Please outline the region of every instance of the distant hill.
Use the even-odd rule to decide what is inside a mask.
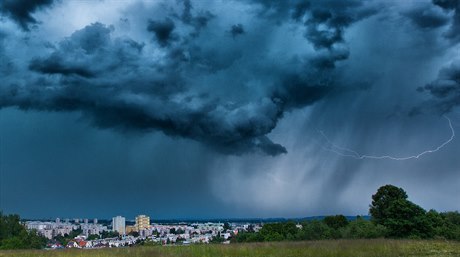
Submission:
[[[215,219],[163,219],[151,220],[151,222],[156,223],[174,224],[183,223],[189,223],[218,222],[222,222],[245,223],[270,223],[279,222],[294,221],[298,222],[305,221],[322,220],[327,216],[308,216],[310,217],[292,218],[237,218]],[[356,220],[357,216],[344,216],[351,221]],[[370,216],[366,215],[360,217],[366,220],[370,220]]]

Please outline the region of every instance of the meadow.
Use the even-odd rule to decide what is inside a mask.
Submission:
[[[291,242],[255,243],[245,243],[225,245],[214,244],[206,245],[174,246],[143,246],[127,248],[97,249],[88,250],[82,249],[50,250],[18,250],[0,251],[0,257],[153,257],[157,256],[162,257],[171,257],[175,256],[182,257],[247,257],[251,256],[260,257],[295,257],[300,256],[323,257],[378,257],[401,256],[430,256],[434,257],[455,256],[460,256],[460,242],[429,240],[400,240],[378,239],[371,239],[367,240],[330,240]]]

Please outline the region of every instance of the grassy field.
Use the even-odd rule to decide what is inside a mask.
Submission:
[[[164,257],[182,256],[199,257],[243,257],[247,256],[266,257],[273,257],[277,256],[284,257],[308,256],[317,257],[375,257],[398,256],[460,256],[460,242],[403,240],[333,240],[327,241],[322,241],[287,242],[267,243],[236,244],[230,245],[200,245],[163,247],[161,246],[145,247],[81,250],[58,250],[54,251],[40,250],[32,250],[0,251],[0,257],[126,257],[153,257],[157,256]]]

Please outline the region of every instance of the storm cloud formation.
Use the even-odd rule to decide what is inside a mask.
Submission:
[[[449,61],[450,62],[439,70],[437,78],[433,81],[424,86],[417,89],[418,92],[429,92],[433,98],[425,103],[415,108],[412,112],[412,114],[419,114],[419,113],[433,110],[439,113],[445,114],[450,112],[460,104],[460,62],[457,56],[454,55]],[[456,0],[433,0],[432,3],[435,7],[443,9],[445,13],[452,15],[451,20],[447,20],[450,25],[446,31],[444,31],[442,35],[452,43],[455,50],[453,54],[459,54],[458,45],[460,41],[460,1]],[[442,26],[446,24],[440,17],[434,18],[424,17],[429,19],[419,22],[420,27],[435,27]],[[432,12],[432,9],[427,8],[427,13]]]
[[[29,25],[37,23],[37,21],[32,15],[37,9],[44,8],[50,6],[55,0],[5,0],[0,3],[0,13],[1,13],[10,17],[20,25],[22,29],[29,31]]]
[[[460,105],[460,61],[457,60],[453,62],[448,66],[441,69],[438,76],[436,80],[430,83],[422,88],[418,88],[420,92],[427,91],[435,98],[434,105],[441,113],[446,113],[451,112],[453,108]]]
[[[408,156],[436,146],[451,134],[442,114],[451,118],[453,129],[458,130],[459,84],[459,1],[443,0],[397,1],[287,0],[137,1],[2,1],[0,7],[0,171],[7,175],[0,182],[0,199],[10,211],[16,206],[34,204],[27,196],[41,192],[52,204],[67,184],[44,188],[46,181],[73,180],[76,174],[94,179],[81,186],[82,190],[109,198],[123,189],[122,200],[136,208],[158,201],[165,217],[195,214],[199,216],[295,216],[337,214],[366,214],[370,195],[381,185],[391,183],[402,186],[425,208],[450,209],[453,197],[459,194],[458,160],[459,142],[456,138],[441,150],[418,159],[395,162],[388,160],[358,160],[341,156],[327,150],[327,144],[318,131],[323,131],[333,143],[370,155]],[[89,200],[90,209],[101,209],[99,201]],[[108,208],[116,213],[120,205],[114,202]],[[147,197],[132,197],[139,190]],[[25,187],[24,193],[15,191]]]
[[[460,39],[460,1],[458,0],[433,0],[433,3],[448,12],[453,12],[453,16],[449,30],[445,32],[444,36],[449,39],[457,43]]]
[[[33,58],[28,66],[32,71],[46,75],[60,75],[56,77],[38,77],[24,85],[8,84],[2,88],[1,100],[2,106],[17,106],[23,109],[34,109],[54,111],[80,111],[96,125],[103,128],[133,129],[146,131],[158,129],[170,135],[188,137],[201,141],[229,153],[243,152],[258,148],[267,154],[274,155],[285,152],[284,148],[271,142],[265,135],[274,128],[282,112],[276,103],[267,98],[244,104],[222,104],[206,95],[194,94],[189,91],[183,78],[179,76],[181,66],[173,62],[161,64],[145,59],[142,54],[143,45],[128,38],[111,38],[111,29],[103,24],[95,23],[75,32],[67,39],[61,42],[49,56]]]
[[[421,28],[427,29],[431,29],[441,27],[449,23],[449,18],[446,13],[442,11],[442,8],[438,8],[434,7],[429,3],[419,6],[402,13],[407,17],[417,26]]]
[[[168,45],[170,41],[175,40],[175,36],[172,34],[175,27],[175,26],[174,22],[170,19],[166,19],[163,21],[149,21],[149,26],[148,24],[147,30],[152,32],[154,33],[156,38],[160,45],[164,47]]]
[[[222,152],[236,154],[258,150],[269,155],[276,155],[287,152],[284,147],[271,141],[267,136],[276,126],[285,111],[310,105],[332,93],[342,91],[335,81],[325,84],[318,79],[319,72],[333,68],[336,62],[347,59],[349,53],[343,38],[345,27],[373,13],[357,2],[335,6],[330,4],[308,6],[308,9],[300,8],[298,3],[286,7],[294,14],[291,19],[287,17],[286,22],[293,20],[305,26],[305,37],[318,52],[314,56],[298,63],[295,71],[276,71],[275,76],[263,82],[264,92],[244,101],[237,99],[225,99],[201,88],[195,81],[220,73],[225,74],[240,57],[226,56],[221,60],[212,55],[212,51],[227,52],[226,48],[212,49],[218,45],[202,45],[198,38],[201,30],[205,29],[209,21],[214,15],[205,10],[193,15],[191,1],[184,1],[182,15],[172,14],[162,19],[147,21],[146,30],[152,33],[159,46],[166,49],[157,57],[150,57],[144,49],[146,43],[136,41],[128,37],[113,37],[114,27],[98,23],[94,23],[74,32],[69,37],[50,47],[46,54],[32,57],[28,65],[31,74],[24,79],[18,79],[17,74],[9,74],[1,89],[0,102],[1,107],[17,106],[23,109],[33,109],[55,111],[79,111],[97,127],[146,131],[159,130],[168,135],[185,137],[200,141]],[[231,34],[235,36],[245,33],[242,24],[232,26]],[[251,63],[240,63],[238,69],[247,69]],[[184,28],[176,28],[176,23],[183,23]],[[312,63],[316,70],[307,72]],[[192,29],[190,33],[184,32],[188,25]],[[253,80],[264,74],[248,77]],[[229,88],[241,86],[228,84]]]

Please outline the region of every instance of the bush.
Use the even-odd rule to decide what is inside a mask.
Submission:
[[[341,233],[343,238],[356,239],[382,238],[386,236],[388,232],[387,228],[381,225],[373,223],[373,222],[365,220],[361,218],[359,218],[354,221],[350,222],[349,225],[341,229]]]
[[[323,222],[331,228],[334,229],[338,229],[347,226],[349,222],[345,216],[343,215],[336,215],[334,216],[328,216],[324,218]]]
[[[328,239],[332,239],[333,237],[333,229],[332,229],[323,222],[321,221],[315,221],[317,220],[313,221],[302,223],[303,228],[302,229],[302,239],[307,240],[315,240]]]

